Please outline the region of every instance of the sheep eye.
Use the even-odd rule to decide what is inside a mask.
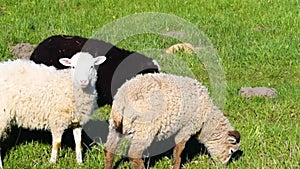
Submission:
[[[236,139],[228,139],[229,143],[234,145],[238,144],[237,143]]]

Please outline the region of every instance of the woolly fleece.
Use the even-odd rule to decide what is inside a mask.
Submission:
[[[227,163],[230,157],[229,151],[231,147],[228,143],[229,133],[234,130],[230,123],[220,110],[215,106],[209,96],[207,88],[197,81],[190,78],[160,73],[154,74],[139,75],[128,81],[120,88],[115,96],[110,117],[110,134],[108,135],[107,148],[108,152],[111,143],[114,144],[113,138],[115,135],[114,130],[122,133],[125,137],[130,139],[132,145],[139,149],[144,149],[148,147],[154,139],[161,140],[168,138],[172,135],[175,135],[175,143],[186,142],[192,135],[196,135],[196,138],[206,146],[213,159],[220,160],[224,163]],[[236,152],[238,144],[233,146]],[[239,143],[239,134],[237,134],[237,140]]]

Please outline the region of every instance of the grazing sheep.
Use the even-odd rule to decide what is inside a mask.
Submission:
[[[99,107],[108,104],[112,105],[113,96],[117,90],[125,81],[130,79],[136,75],[140,74],[158,72],[160,68],[156,61],[141,54],[121,49],[109,43],[100,40],[94,39],[90,39],[77,36],[56,35],[47,38],[40,43],[33,52],[30,59],[37,63],[42,63],[49,66],[54,66],[59,69],[67,68],[59,63],[59,58],[69,58],[79,51],[87,52],[95,56],[101,55],[105,55],[107,58],[106,62],[99,67],[97,72],[98,74],[98,78],[96,84],[96,89],[98,94],[98,98],[97,102]]]
[[[55,68],[37,64],[28,60],[17,60],[0,63],[0,126],[0,139],[5,130],[12,124],[29,129],[41,129],[50,130],[52,134],[52,150],[50,162],[55,162],[60,145],[63,132],[69,127],[73,127],[73,133],[76,145],[76,159],[78,163],[82,163],[81,144],[81,126],[89,120],[89,116],[97,106],[96,103],[97,94],[95,89],[96,75],[96,70],[94,65],[98,65],[105,61],[105,56],[94,57],[87,53],[80,52],[74,55],[71,59],[67,58],[60,58],[60,63],[69,67],[75,67],[71,69],[59,70]],[[2,168],[1,156],[0,158],[0,167]]]
[[[173,75],[169,75],[161,73],[153,74],[139,75],[125,83],[119,89],[114,98],[109,123],[109,133],[105,147],[106,160],[105,164],[106,169],[111,169],[114,157],[114,153],[122,136],[130,140],[131,144],[128,153],[129,158],[131,162],[136,169],[145,168],[141,159],[143,151],[148,147],[155,138],[159,141],[175,136],[174,161],[174,169],[180,168],[181,158],[180,156],[187,142],[191,136],[195,136],[197,140],[205,145],[212,158],[219,163],[227,164],[230,159],[232,154],[238,150],[240,142],[240,135],[238,131],[235,131],[227,119],[217,107],[213,103],[209,96],[207,89],[194,79]]]

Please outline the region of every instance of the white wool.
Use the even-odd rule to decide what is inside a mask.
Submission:
[[[0,63],[0,137],[2,136],[4,131],[12,124],[29,129],[40,129],[51,130],[54,143],[60,142],[61,136],[64,130],[72,126],[80,126],[87,122],[96,105],[97,94],[95,89],[95,85],[96,73],[94,73],[90,85],[84,89],[79,86],[74,85],[73,81],[74,69],[57,70],[56,68],[40,64],[36,64],[32,61],[19,59],[13,61],[11,60]],[[52,151],[51,162],[55,162],[56,158],[56,151],[58,147],[56,147]],[[82,162],[80,151],[76,157],[78,162]],[[77,144],[82,143],[79,140]],[[81,136],[81,133],[76,135]]]
[[[175,143],[186,142],[191,136],[196,134],[196,138],[206,146],[214,159],[222,158],[223,163],[228,162],[230,155],[227,150],[231,145],[228,144],[227,138],[229,138],[228,132],[234,130],[230,123],[220,110],[215,106],[209,96],[207,88],[197,81],[191,78],[161,73],[151,74],[139,75],[123,84],[115,95],[110,118],[110,132],[107,143],[108,150],[113,143],[116,136],[114,129],[122,133],[125,137],[131,140],[134,146],[144,149],[148,147],[154,139],[163,140],[175,135]],[[129,152],[135,152],[132,148]],[[233,145],[235,149],[237,147]]]
[[[76,101],[74,97],[74,93],[81,94],[80,100],[85,104],[77,103],[85,106],[86,102],[95,102],[96,95],[95,91],[92,95],[88,94],[84,98],[84,92],[80,89],[72,86],[72,69],[61,70],[57,70],[53,67],[48,67],[44,65],[39,65],[27,60],[17,60],[15,61],[9,61],[0,64],[0,90],[1,94],[0,101],[0,111],[1,115],[0,128],[1,134],[7,126],[7,122],[3,119],[14,122],[19,126],[32,129],[48,129],[55,124],[59,124],[57,121],[61,121],[60,126],[54,126],[57,127],[61,127],[65,128],[73,122],[83,121],[82,123],[87,121],[87,115],[83,114],[77,115],[77,110],[75,105]],[[91,113],[93,107],[91,105],[87,105],[88,112]]]

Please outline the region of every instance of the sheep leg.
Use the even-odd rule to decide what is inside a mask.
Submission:
[[[131,143],[128,153],[129,159],[134,168],[135,169],[145,169],[144,163],[142,159],[141,158],[145,147],[144,146],[146,145],[141,142],[135,142],[135,141]]]
[[[1,156],[1,152],[0,154],[0,169],[3,169],[2,159]],[[0,140],[2,137],[2,135],[0,135]],[[1,134],[3,132],[2,130]],[[1,149],[0,148],[0,150],[1,150]]]
[[[140,158],[129,158],[132,165],[133,165],[134,169],[145,169],[145,167],[142,159]]]
[[[0,140],[2,137],[2,135],[5,131],[9,125],[8,125],[10,122],[12,117],[9,113],[11,112],[4,110],[6,109],[4,109],[0,111],[1,116],[0,131]],[[0,154],[0,169],[4,168],[3,167],[1,155],[1,152]]]
[[[52,131],[52,149],[50,161],[51,163],[55,163],[57,158],[58,149],[60,148],[61,144],[61,140],[63,132],[63,130],[61,131]]]
[[[105,160],[105,169],[111,169],[113,168],[114,154],[117,148],[120,141],[120,135],[115,129],[111,129],[111,127],[108,135],[107,140],[107,141],[105,145],[105,151],[104,149],[106,159]]]
[[[0,158],[0,168],[3,169],[2,160],[1,155]]]
[[[82,138],[81,140],[82,132],[82,128],[80,127],[75,128],[73,130],[73,134],[75,142],[75,146],[76,158],[78,164],[81,164],[82,162]]]
[[[181,161],[181,157],[182,151],[183,151],[185,147],[186,141],[182,141],[178,143],[177,143],[173,151],[174,160],[173,169],[180,169]]]
[[[2,159],[1,156],[1,152],[0,154],[0,169],[3,169]],[[1,136],[3,135],[0,135],[0,140],[2,137]],[[0,148],[0,150],[1,150],[1,149]]]
[[[186,142],[189,140],[190,136],[189,136],[185,133],[189,133],[190,128],[186,127],[180,130],[175,137],[175,142],[176,144],[173,151],[173,159],[174,157],[173,169],[180,169],[181,163],[181,155],[183,150],[184,150]]]

